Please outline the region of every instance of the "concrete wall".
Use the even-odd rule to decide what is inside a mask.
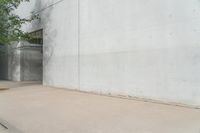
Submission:
[[[20,47],[20,43],[18,42],[14,42],[10,45],[8,45],[8,80],[16,81],[20,81],[21,79],[21,64],[20,66],[21,62],[20,57],[21,52],[19,48],[17,47]]]
[[[43,83],[46,85],[50,85],[60,87],[64,87],[74,89],[78,89],[78,53],[78,7],[77,0],[66,0],[61,3],[58,4],[54,7],[48,9],[43,12],[41,16],[42,16],[43,29],[44,33],[44,44],[43,48],[44,52],[43,59],[43,71],[44,69],[43,78]]]
[[[7,47],[4,45],[0,45],[0,79],[3,80],[7,79],[8,77],[8,60],[7,51]]]
[[[43,80],[45,85],[49,85],[99,93],[130,96],[158,100],[166,102],[173,102],[186,104],[200,106],[200,61],[200,36],[200,4],[199,0],[170,0],[164,1],[156,0],[152,1],[146,0],[78,0],[65,0],[45,10],[40,13],[41,17],[41,26],[44,30],[44,50],[43,63],[44,67]],[[37,2],[41,10],[51,4],[56,2],[56,0],[51,1],[46,0]]]
[[[200,50],[200,31],[200,2],[197,0],[182,0],[169,0],[165,1],[155,0],[154,1],[142,0],[81,0],[80,5],[80,82],[81,90],[115,94],[127,95],[166,101],[196,105],[200,105]]]
[[[5,79],[13,81],[42,81],[42,75],[43,71],[42,66],[42,46],[40,45],[32,44],[32,45],[26,42],[15,42],[10,45],[6,46],[5,45],[4,51],[9,51],[1,54],[0,57],[0,79]]]
[[[38,45],[32,45],[31,47],[29,46],[22,46],[24,47],[20,49],[21,53],[20,58],[20,64],[21,68],[20,69],[21,81],[42,81],[43,66],[42,53],[42,46]]]
[[[13,42],[12,44],[4,47],[0,45],[0,79],[6,79],[15,81],[34,80],[41,81],[43,76],[42,77],[43,72],[42,68],[43,64],[42,62],[43,58],[42,53],[42,46],[26,43],[28,42]],[[21,4],[19,8],[15,11],[20,17],[25,18],[30,18],[31,14],[29,13],[40,10],[40,4],[41,4],[39,0],[30,0],[30,2],[25,2]],[[36,30],[41,29],[41,25],[40,20],[34,20],[32,22],[22,26],[22,30],[26,31],[27,32],[31,32]]]

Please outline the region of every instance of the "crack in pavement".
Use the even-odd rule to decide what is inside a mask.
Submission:
[[[3,133],[25,133],[21,131],[15,127],[10,124],[6,121],[0,118],[0,132]]]

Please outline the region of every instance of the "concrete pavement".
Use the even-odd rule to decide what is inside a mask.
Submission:
[[[165,105],[131,100],[96,95],[61,89],[46,87],[36,83],[31,83],[0,81],[0,84],[6,87],[10,87],[10,90],[0,91],[0,123],[8,127],[6,131],[1,125],[0,132],[3,133],[55,133],[200,133],[200,110],[188,108]]]

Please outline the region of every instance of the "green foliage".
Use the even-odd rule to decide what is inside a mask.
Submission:
[[[26,33],[21,30],[21,26],[25,23],[29,22],[33,20],[33,18],[29,19],[24,18],[20,18],[18,15],[14,14],[14,10],[16,10],[22,1],[23,2],[27,2],[30,0],[0,0],[0,43],[5,44],[9,44],[9,42],[17,40],[22,37],[26,37]]]

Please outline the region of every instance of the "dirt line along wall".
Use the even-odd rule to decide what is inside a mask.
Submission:
[[[139,97],[167,102],[172,102],[181,103],[198,106],[200,105],[200,61],[200,4],[200,0],[170,0],[164,1],[156,0],[152,1],[148,0],[65,0],[49,7],[52,3],[58,2],[58,0],[41,0],[35,5],[40,5],[40,9],[44,9],[41,13],[41,21],[44,32],[44,55],[43,57],[44,73],[43,77],[44,85],[49,85],[98,93]]]

